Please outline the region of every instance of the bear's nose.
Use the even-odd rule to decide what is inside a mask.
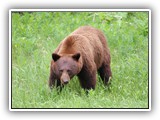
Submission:
[[[65,83],[63,84],[67,84],[68,82],[68,80],[66,79],[62,81]]]

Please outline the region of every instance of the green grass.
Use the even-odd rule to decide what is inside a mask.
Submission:
[[[12,13],[12,108],[148,108],[148,58],[148,12],[33,12],[31,13],[25,12],[22,14],[16,13]],[[51,92],[48,86],[49,70],[52,53],[60,42],[64,38],[78,27],[84,25],[90,25],[102,30],[107,37],[112,59],[111,67],[113,76],[111,85],[109,88],[104,86],[99,76],[97,74],[97,82],[96,89],[90,91],[88,95],[86,95],[84,90],[80,86],[78,79],[75,76],[68,85],[64,88],[59,95],[54,88]]]

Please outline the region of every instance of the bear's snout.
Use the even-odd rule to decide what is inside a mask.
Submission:
[[[65,84],[67,84],[69,81],[70,80],[64,79],[63,82]]]
[[[62,84],[66,84],[69,83],[70,78],[67,72],[63,72],[60,79]]]

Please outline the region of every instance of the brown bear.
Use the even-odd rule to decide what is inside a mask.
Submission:
[[[107,45],[106,39],[103,33],[99,30],[90,26],[82,26],[73,32],[62,41],[56,49],[54,53],[52,53],[52,58],[50,68],[49,86],[51,88],[55,86],[57,87],[66,84],[76,75],[78,76],[80,83],[82,88],[89,90],[90,89],[95,89],[96,83],[96,72],[98,71],[99,74],[105,85],[107,85],[112,74],[111,71],[110,64],[110,60],[111,58],[109,49]]]

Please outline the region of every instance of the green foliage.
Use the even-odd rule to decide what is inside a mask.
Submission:
[[[12,108],[147,108],[148,106],[148,12],[30,12],[24,12],[22,13],[12,13]],[[51,58],[51,54],[60,42],[64,38],[78,27],[85,25],[89,25],[101,29],[107,36],[111,54],[112,61],[111,66],[113,75],[112,82],[110,87],[105,87],[97,73],[97,82],[96,89],[89,91],[87,96],[85,91],[81,88],[77,77],[74,77],[66,87],[59,94],[54,88],[51,92],[48,86],[49,69]]]

